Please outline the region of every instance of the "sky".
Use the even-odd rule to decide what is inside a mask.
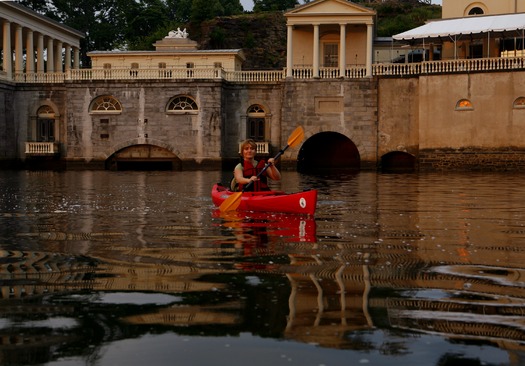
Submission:
[[[241,0],[241,3],[243,7],[246,11],[251,11],[253,7],[253,0]],[[441,5],[442,4],[442,0],[432,0],[432,4],[437,4]],[[299,2],[302,3],[302,1]]]

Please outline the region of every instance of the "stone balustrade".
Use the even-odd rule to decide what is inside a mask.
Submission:
[[[53,155],[58,154],[59,150],[58,148],[58,144],[53,142],[26,142],[26,146],[25,153],[31,155]]]
[[[287,74],[285,69],[281,70],[241,71],[226,71],[220,68],[140,69],[113,69],[72,69],[65,72],[59,72],[45,73],[41,72],[31,73],[14,73],[14,81],[21,83],[61,83],[66,81],[91,80],[129,80],[202,79],[222,79],[230,82],[243,83],[254,83],[279,82],[285,79]],[[372,76],[402,77],[435,74],[498,71],[512,71],[525,69],[525,55],[515,57],[506,57],[471,59],[462,59],[438,61],[428,61],[417,63],[377,63],[372,66]],[[292,79],[314,79],[313,67],[295,67],[292,72]],[[366,66],[349,66],[345,71],[345,78],[366,78]],[[319,79],[335,79],[341,77],[340,68],[329,68],[319,68]]]

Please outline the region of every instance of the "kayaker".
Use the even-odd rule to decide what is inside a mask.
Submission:
[[[255,141],[251,139],[247,139],[241,145],[241,150],[242,162],[237,165],[234,170],[234,176],[235,180],[239,185],[238,190],[242,190],[251,181],[255,182],[246,191],[260,191],[271,190],[268,186],[267,177],[277,181],[281,179],[281,174],[274,164],[275,163],[274,158],[268,158],[269,167],[257,179],[257,176],[263,169],[266,164],[265,160],[256,161],[255,159],[257,146]]]

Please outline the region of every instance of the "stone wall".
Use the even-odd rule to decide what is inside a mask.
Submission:
[[[14,108],[14,86],[6,83],[0,83],[0,168],[7,168],[16,166],[17,160],[17,143],[16,134],[17,136]]]
[[[286,144],[288,136],[299,124],[305,128],[305,141],[322,132],[338,133],[353,142],[358,150],[363,169],[375,169],[382,156],[394,152],[401,152],[416,157],[421,169],[454,170],[525,170],[525,72],[493,72],[489,73],[436,75],[403,78],[337,79],[287,80],[283,82],[242,84],[230,83],[221,80],[151,81],[100,81],[68,82],[64,84],[0,84],[0,165],[4,167],[25,161],[25,143],[35,137],[31,127],[35,122],[38,108],[43,105],[50,105],[56,113],[59,127],[57,137],[60,144],[60,160],[71,166],[103,168],[106,161],[120,151],[133,146],[148,145],[160,147],[163,151],[159,158],[173,157],[181,163],[181,169],[230,169],[239,158],[237,144],[246,137],[247,114],[251,105],[258,104],[264,108],[271,156]],[[90,112],[91,102],[100,95],[112,95],[122,103],[122,113],[99,114]],[[199,110],[195,113],[166,113],[168,101],[178,95],[188,95],[195,99]],[[296,168],[300,148],[287,150],[281,161],[283,170]],[[460,100],[467,100],[472,104],[466,108],[457,106]]]
[[[222,81],[195,81],[176,82],[152,81],[128,83],[115,81],[107,82],[80,82],[67,85],[67,134],[66,138],[67,152],[64,156],[68,162],[103,162],[118,151],[136,145],[148,144],[162,147],[173,154],[182,161],[183,169],[197,169],[210,166],[220,166],[221,146],[221,109]],[[122,103],[122,114],[100,114],[90,112],[90,104],[97,96],[112,95]],[[198,112],[187,111],[175,114],[167,112],[168,103],[174,96],[185,95],[194,99],[198,107]]]
[[[287,80],[284,86],[282,110],[282,134],[287,137],[299,124],[305,128],[305,139],[318,133],[327,131],[340,133],[352,141],[356,146],[360,154],[361,164],[363,168],[375,167],[377,163],[377,127],[378,89],[377,78],[349,80],[340,79],[334,80]],[[298,148],[282,160],[284,164],[288,162],[291,164],[297,160]]]

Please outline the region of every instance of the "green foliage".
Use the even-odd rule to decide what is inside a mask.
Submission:
[[[392,0],[375,4],[366,4],[366,6],[373,8],[377,13],[377,35],[385,37],[404,32],[422,25],[429,19],[437,19],[441,18],[441,7],[427,4],[416,0],[404,1],[399,1]]]
[[[210,34],[210,47],[214,49],[219,49],[224,47],[224,42],[226,38],[226,31],[222,28],[219,26],[214,28],[213,28]]]
[[[299,4],[298,0],[253,0],[254,4],[253,10],[254,12],[277,11],[283,11],[288,10],[293,8]]]
[[[222,16],[224,13],[224,9],[221,4],[219,0],[193,0],[191,11],[190,22],[198,24],[206,20],[214,19],[217,16]]]
[[[38,12],[84,33],[86,38],[81,41],[81,62],[83,67],[90,67],[89,58],[85,55],[92,50],[110,50],[117,49],[146,50],[153,49],[153,43],[167,35],[169,31],[178,28],[189,28],[193,39],[199,41],[200,34],[205,31],[202,26],[203,22],[225,15],[229,16],[242,14],[244,10],[239,0],[57,0],[15,0]],[[265,49],[277,48],[273,52],[281,57],[283,52],[280,46],[266,44],[264,40],[267,36],[268,28],[264,22],[253,29],[255,19],[276,12],[277,16],[282,17],[282,12],[293,8],[299,4],[299,0],[253,0],[255,17],[248,19],[239,17],[238,21],[242,23],[236,31],[222,27],[209,30],[210,46],[217,49],[226,44],[231,45],[232,34],[241,39],[235,43],[240,46],[263,54]],[[377,36],[390,36],[421,25],[427,20],[441,17],[441,7],[425,4],[429,1],[407,0],[390,0],[384,1],[354,0],[352,1],[377,10]],[[286,31],[283,24],[283,29],[272,30],[273,34],[282,32],[284,40],[286,36]],[[302,0],[302,4],[312,0]]]

